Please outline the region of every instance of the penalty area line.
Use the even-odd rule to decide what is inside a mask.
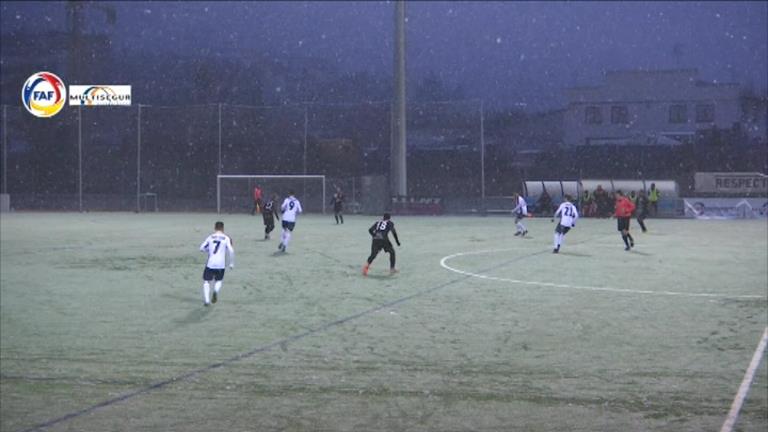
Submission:
[[[683,297],[723,298],[732,299],[764,299],[764,296],[756,295],[734,295],[715,293],[691,293],[671,291],[660,291],[629,289],[609,287],[597,287],[537,281],[529,281],[511,278],[505,278],[467,271],[453,267],[447,264],[450,260],[458,257],[465,256],[496,253],[509,251],[517,249],[494,249],[469,252],[461,252],[446,256],[440,260],[440,264],[443,268],[452,272],[470,277],[493,281],[533,286],[540,286],[544,287],[586,291],[646,295],[676,296]]]
[[[720,431],[723,432],[732,432],[744,401],[750,389],[755,373],[761,362],[765,350],[768,343],[768,328],[767,326],[756,349],[738,390],[725,421]]]

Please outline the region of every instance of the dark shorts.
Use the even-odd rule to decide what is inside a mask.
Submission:
[[[283,229],[290,231],[293,231],[295,227],[295,222],[292,222],[282,221],[282,225]]]
[[[383,249],[384,251],[388,253],[392,253],[393,252],[393,248],[391,242],[387,240],[375,239],[373,240],[372,241],[372,252],[377,252]]]
[[[630,217],[617,217],[617,227],[618,231],[620,231],[629,230],[630,224]]]
[[[203,280],[207,281],[214,280],[218,281],[223,280],[225,271],[225,269],[212,269],[205,267],[203,274]]]
[[[517,223],[526,217],[527,215],[521,212],[517,212],[515,215],[515,223]]]
[[[558,224],[555,229],[555,232],[562,234],[566,234],[571,228],[571,227],[564,226],[559,223]]]

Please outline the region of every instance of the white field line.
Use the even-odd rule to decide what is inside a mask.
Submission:
[[[456,273],[482,279],[503,282],[525,285],[531,285],[555,288],[578,290],[600,292],[607,292],[631,294],[672,296],[689,297],[722,298],[747,299],[762,299],[766,297],[757,295],[734,295],[715,293],[693,293],[670,291],[661,291],[645,290],[627,289],[608,287],[596,287],[565,284],[535,281],[528,281],[516,279],[497,277],[475,273],[451,267],[446,263],[451,259],[462,256],[485,254],[515,250],[513,249],[498,249],[494,250],[488,250],[468,252],[462,252],[446,256],[441,259],[440,264],[443,268]]]
[[[736,422],[743,403],[749,391],[755,373],[762,359],[768,340],[768,328],[767,326],[757,347],[739,388],[726,419],[721,429],[721,432],[731,432]]]

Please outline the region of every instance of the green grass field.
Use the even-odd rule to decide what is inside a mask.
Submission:
[[[349,215],[345,225],[334,225],[331,216],[301,216],[287,254],[275,254],[278,240],[264,241],[260,216],[221,215],[237,251],[235,270],[227,270],[219,302],[208,309],[201,305],[201,276],[205,258],[197,249],[219,217],[214,214],[15,213],[2,215],[0,293],[0,430],[10,431],[719,431],[768,322],[768,224],[764,221],[649,220],[650,233],[635,232],[636,249],[625,253],[613,220],[583,220],[567,235],[560,255],[551,254],[553,225],[548,219],[528,219],[529,238],[516,238],[511,217],[394,217],[403,245],[397,249],[399,274],[389,277],[387,255],[379,255],[368,278],[360,274],[371,244],[367,232],[375,217]],[[768,369],[762,360],[734,430],[764,432],[768,427]]]

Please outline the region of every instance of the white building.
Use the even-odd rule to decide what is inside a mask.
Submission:
[[[646,71],[640,70],[607,72],[603,86],[573,88],[567,90],[568,106],[564,121],[564,143],[568,146],[580,145],[625,144],[647,145],[658,144],[676,144],[693,138],[700,132],[714,129],[742,129],[750,139],[765,139],[765,119],[745,115],[741,96],[742,88],[738,83],[706,83],[699,80],[697,69],[671,70]]]

